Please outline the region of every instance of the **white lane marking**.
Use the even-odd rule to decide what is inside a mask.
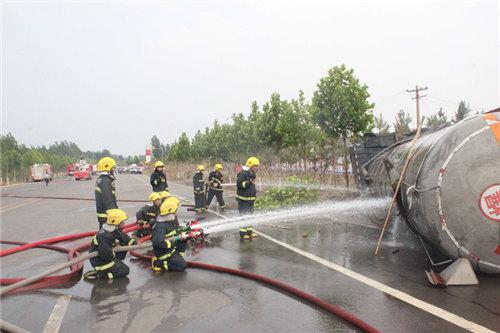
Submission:
[[[467,330],[473,332],[490,332],[495,333],[492,330],[447,311],[396,289],[383,284],[377,281],[350,270],[344,267],[331,262],[327,260],[293,246],[287,243],[277,240],[270,236],[256,230],[253,230],[259,235],[267,239],[292,251],[321,264],[360,282],[394,297],[404,302],[409,304]]]
[[[32,197],[31,199],[18,201],[8,204],[4,205],[5,206],[0,207],[0,211],[1,210],[7,209],[13,206],[15,206],[21,203],[23,203],[30,200],[34,200],[33,199]]]
[[[59,330],[63,320],[66,311],[71,299],[71,295],[64,295],[59,297],[48,320],[44,329],[42,333],[57,333]]]
[[[15,209],[20,207],[40,201],[42,199],[30,199],[23,201],[14,205],[9,205],[6,209],[5,207],[1,209],[0,208],[0,213],[4,213]]]

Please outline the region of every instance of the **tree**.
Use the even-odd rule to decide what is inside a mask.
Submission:
[[[378,118],[376,115],[374,118],[374,122],[375,128],[379,134],[385,134],[389,133],[389,131],[390,125],[385,121],[384,121],[381,113],[380,112]]]
[[[468,117],[471,112],[471,110],[469,104],[465,104],[467,103],[463,100],[459,102],[459,105],[457,110],[453,118],[452,122],[455,123],[456,123]]]
[[[318,125],[333,139],[341,138],[343,143],[344,155],[344,174],[346,186],[349,186],[348,163],[348,154],[347,141],[350,136],[358,135],[372,128],[373,124],[373,115],[371,111],[375,105],[367,100],[370,96],[367,86],[359,82],[358,78],[355,78],[353,69],[348,69],[344,64],[330,69],[327,76],[321,79],[317,86],[318,89],[314,92],[313,103],[313,116]]]
[[[440,108],[440,110],[435,114],[427,118],[426,123],[426,127],[428,127],[432,129],[435,129],[439,127],[446,126],[450,125],[450,121],[448,121],[447,117],[444,112],[442,108]]]
[[[273,93],[269,102],[265,103],[262,108],[262,113],[260,117],[259,131],[265,144],[273,148],[278,158],[285,144],[285,136],[283,132],[283,123],[282,119],[285,115],[285,109],[289,107],[288,102],[286,101],[282,101],[278,93]]]
[[[187,161],[191,159],[191,146],[190,141],[186,133],[184,132],[183,132],[177,141],[173,143],[169,152],[168,158],[169,160],[178,161]]]
[[[402,135],[410,132],[410,124],[412,120],[412,119],[409,113],[405,113],[404,110],[400,109],[396,115],[395,120],[393,124],[395,132]]]
[[[154,159],[157,160],[161,160],[163,157],[164,152],[163,151],[163,146],[159,138],[155,135],[151,138],[151,140],[152,152],[151,152]]]

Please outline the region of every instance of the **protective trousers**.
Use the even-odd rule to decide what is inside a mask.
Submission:
[[[108,279],[119,278],[128,276],[128,275],[130,271],[129,267],[120,260],[115,258],[114,263],[114,264],[111,268],[103,270],[97,270],[98,272],[97,274],[98,278],[103,279]],[[124,255],[127,252],[123,252]],[[117,258],[118,256],[119,252],[118,254],[117,252]]]
[[[214,196],[215,196],[219,205],[221,209],[225,209],[226,208],[225,203],[223,197],[223,191],[210,188],[208,192],[207,201],[206,206],[209,207],[211,203]]]
[[[202,193],[194,193],[195,205],[195,209],[198,210],[196,211],[205,209],[205,196],[204,192],[200,192]]]
[[[254,200],[238,200],[238,208],[240,216],[243,215],[249,215],[253,214],[254,210]],[[241,227],[239,231],[240,237],[243,238],[248,238],[253,236],[253,229],[250,225],[249,227]]]
[[[152,268],[155,270],[183,271],[188,267],[186,262],[176,247],[176,243],[165,238],[175,236],[177,234],[175,226],[172,222],[158,222],[153,225],[152,237],[153,249],[155,256],[152,260]]]

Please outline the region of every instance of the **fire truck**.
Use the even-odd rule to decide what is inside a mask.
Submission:
[[[49,175],[50,180],[52,180],[53,176],[53,169],[51,165],[49,164],[35,164],[30,167],[30,173],[31,177],[34,182],[38,182],[43,180],[46,173]]]
[[[80,160],[74,164],[74,168],[73,175],[75,180],[88,180],[92,179],[92,175],[93,165],[88,163],[84,160]]]
[[[68,164],[67,167],[67,176],[72,176],[74,172],[74,164]]]

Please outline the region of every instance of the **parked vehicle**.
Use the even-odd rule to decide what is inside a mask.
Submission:
[[[92,179],[93,165],[88,163],[84,160],[80,160],[80,161],[74,164],[74,176],[75,180],[88,180]]]
[[[67,174],[68,176],[72,176],[74,172],[74,164],[68,164],[67,167]]]
[[[30,174],[31,178],[34,182],[38,182],[44,180],[44,176],[46,173],[49,174],[49,179],[52,180],[53,176],[53,170],[52,165],[48,164],[35,164],[30,167]]]

